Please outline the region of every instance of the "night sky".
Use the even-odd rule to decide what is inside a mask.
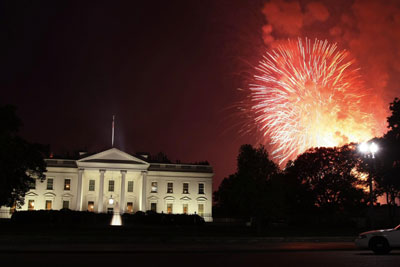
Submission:
[[[15,104],[24,125],[20,134],[30,141],[49,144],[53,153],[58,154],[80,150],[95,152],[111,147],[111,127],[112,115],[116,115],[116,147],[129,153],[144,152],[155,154],[162,151],[173,161],[178,160],[184,162],[209,161],[215,170],[214,190],[222,179],[235,171],[236,159],[240,145],[246,143],[256,144],[255,135],[238,135],[237,120],[234,107],[243,97],[243,93],[236,89],[248,87],[254,69],[266,49],[273,47],[276,40],[301,36],[324,39],[339,43],[340,48],[349,49],[355,56],[370,88],[377,96],[377,105],[386,106],[399,92],[400,19],[399,1],[271,1],[173,1],[2,1],[0,7],[0,30],[2,34],[0,65],[0,104]],[[382,116],[386,116],[386,110],[381,109]]]

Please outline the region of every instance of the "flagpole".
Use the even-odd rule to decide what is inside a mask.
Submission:
[[[114,125],[115,115],[113,115],[112,126],[112,141],[111,139],[112,143],[112,147],[114,147]]]

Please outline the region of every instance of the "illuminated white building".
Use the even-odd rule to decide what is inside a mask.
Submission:
[[[213,171],[211,166],[206,165],[150,163],[145,158],[133,156],[115,148],[111,149],[76,160],[56,159],[46,159],[47,165],[46,180],[42,182],[38,181],[25,196],[25,203],[20,210],[32,210],[51,209],[58,210],[64,208],[75,210],[99,212],[114,212],[114,207],[119,207],[121,214],[152,210],[159,213],[197,214],[204,217],[205,221],[212,221],[212,185]],[[3,207],[2,217],[9,216],[10,212]]]

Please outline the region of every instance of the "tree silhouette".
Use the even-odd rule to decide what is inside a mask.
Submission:
[[[400,100],[399,98],[395,98],[393,102],[390,105],[389,109],[391,110],[392,114],[387,119],[389,131],[386,136],[390,136],[396,140],[399,141],[400,137]]]
[[[309,195],[313,200],[315,206],[327,212],[331,212],[356,211],[361,207],[366,205],[367,200],[367,196],[362,188],[364,183],[358,177],[357,170],[360,163],[359,157],[355,155],[355,145],[346,145],[342,147],[328,148],[323,147],[310,149],[301,155],[287,167],[286,173],[297,176],[301,184],[305,185],[308,189]]]
[[[150,157],[150,160],[154,163],[164,163],[168,164],[171,163],[171,162],[167,155],[163,152],[160,152],[155,155]]]
[[[237,172],[224,179],[218,189],[214,194],[214,199],[217,203],[217,208],[227,215],[234,217],[243,217],[260,216],[268,214],[269,199],[268,192],[268,184],[272,177],[277,174],[279,170],[276,164],[269,160],[267,152],[263,145],[257,148],[247,144],[241,146],[237,160]]]
[[[296,173],[293,173],[285,169],[283,173],[273,176],[269,182],[267,190],[268,200],[267,208],[270,219],[274,220],[285,220],[288,222],[296,222],[303,221],[311,214],[315,213],[314,201],[313,194],[308,186],[302,183],[301,182]]]
[[[377,175],[376,175],[375,179],[378,191],[386,196],[386,201],[389,207],[389,214],[391,218],[393,218],[395,209],[391,207],[396,206],[396,200],[400,200],[400,122],[400,99],[396,98],[390,105],[390,109],[392,113],[387,119],[389,131],[385,135],[384,137],[377,140],[383,153],[380,153],[376,160],[377,161],[376,170]]]
[[[47,170],[43,157],[47,150],[45,146],[37,144],[32,144],[26,141],[17,135],[18,130],[21,125],[21,121],[16,115],[16,108],[12,106],[4,106],[0,108],[0,117],[1,121],[0,132],[0,206],[4,205],[10,207],[15,205],[18,207],[23,205],[25,193],[30,190],[30,184],[34,182],[34,179],[42,180],[46,178],[43,173]]]

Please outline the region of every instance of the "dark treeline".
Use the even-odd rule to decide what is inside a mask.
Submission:
[[[282,171],[270,158],[264,146],[254,147],[248,144],[241,146],[237,159],[237,171],[223,180],[219,188],[214,194],[214,199],[216,203],[214,216],[248,219],[261,218],[263,222],[267,224],[281,222],[288,224],[327,224],[356,223],[357,219],[368,219],[368,207],[372,203],[377,207],[377,196],[386,196],[390,214],[387,218],[393,222],[395,217],[396,203],[400,198],[400,100],[396,98],[390,106],[392,114],[388,119],[388,133],[382,137],[369,140],[378,144],[381,149],[374,158],[361,154],[357,148],[357,144],[348,144],[341,147],[328,148],[324,147],[310,149],[300,155],[293,161],[289,161]],[[368,192],[368,175],[373,179],[374,183],[373,195]]]

